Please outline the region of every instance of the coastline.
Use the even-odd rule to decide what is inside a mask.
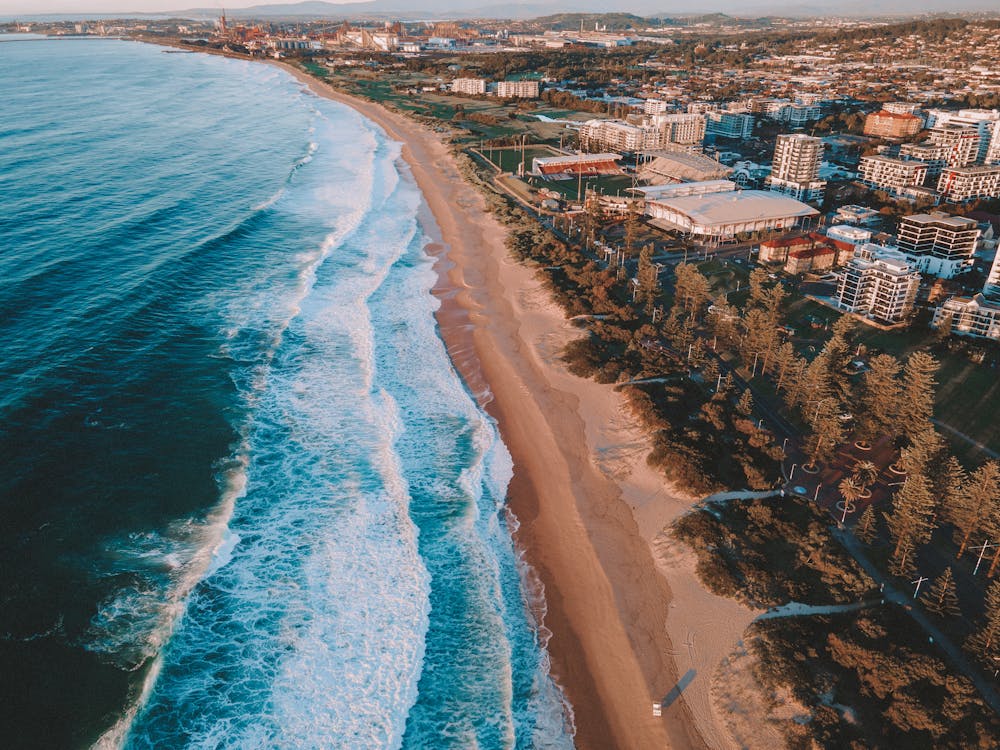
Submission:
[[[565,342],[578,335],[529,268],[510,260],[503,241],[507,231],[486,210],[483,198],[459,173],[451,153],[437,133],[378,104],[342,93],[287,63],[275,62],[315,93],[351,107],[403,144],[402,152],[434,221],[424,221],[440,280],[434,292],[439,298],[438,325],[451,359],[473,393],[495,419],[515,465],[508,493],[510,510],[519,522],[514,539],[544,588],[544,623],[554,676],[572,706],[579,748],[708,748],[684,694],[664,706],[662,719],[652,716],[651,704],[669,695],[680,678],[666,622],[672,598],[669,586],[653,560],[652,539],[695,499],[668,490],[662,477],[644,463],[649,445],[625,414],[624,398],[611,387],[570,375],[557,358]]]

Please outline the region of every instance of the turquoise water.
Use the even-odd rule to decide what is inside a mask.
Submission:
[[[3,599],[0,648],[3,732],[24,747],[412,747],[571,747],[567,713],[530,615],[504,503],[511,462],[492,422],[473,401],[448,360],[434,323],[433,271],[416,218],[420,197],[393,141],[350,109],[312,96],[274,67],[114,41],[0,42],[0,63],[10,81],[0,107],[0,324],[7,347],[0,361],[1,500],[6,519],[0,553]]]

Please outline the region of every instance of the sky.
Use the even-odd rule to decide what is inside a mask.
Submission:
[[[264,4],[284,4],[282,0],[193,0],[0,0],[0,15],[37,15],[49,13],[73,13],[156,12],[195,7],[204,8],[222,7],[231,8],[247,7]],[[326,0],[335,3],[342,0]]]

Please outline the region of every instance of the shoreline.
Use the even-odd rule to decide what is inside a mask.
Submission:
[[[508,489],[509,508],[519,522],[514,540],[543,586],[545,603],[544,629],[552,634],[548,641],[553,675],[573,709],[578,748],[706,747],[684,698],[665,708],[661,719],[653,718],[651,705],[668,694],[679,679],[665,625],[671,594],[629,507],[663,490],[663,480],[645,465],[646,445],[636,433],[628,436],[633,455],[617,460],[622,489],[595,464],[592,447],[615,448],[621,437],[606,434],[611,421],[625,422],[622,396],[608,387],[570,375],[556,359],[564,342],[577,335],[529,269],[509,259],[503,239],[508,231],[486,212],[483,197],[458,172],[449,149],[436,133],[379,105],[342,93],[288,64],[276,63],[315,93],[350,106],[403,144],[402,154],[435,221],[428,252],[435,257],[440,280],[434,291],[441,301],[437,322],[449,354],[467,385],[498,423],[502,438],[514,461],[514,474]],[[692,498],[681,499],[686,509]],[[651,518],[650,528],[661,529]]]
[[[293,75],[314,93],[351,107],[403,144],[401,154],[424,198],[422,224],[432,240],[428,245],[439,279],[433,291],[441,302],[436,321],[452,362],[483,407],[495,420],[515,465],[508,491],[508,506],[517,520],[514,542],[544,589],[544,619],[538,626],[547,633],[552,675],[571,706],[576,728],[575,743],[579,748],[709,748],[684,695],[664,706],[662,719],[653,717],[651,705],[669,694],[680,678],[666,622],[672,599],[670,588],[652,556],[652,540],[670,520],[695,500],[669,491],[663,478],[645,464],[649,444],[625,414],[624,398],[610,387],[569,375],[557,357],[565,343],[578,335],[529,268],[510,259],[503,241],[508,231],[487,212],[482,195],[460,175],[449,148],[435,132],[380,105],[341,92],[287,63],[268,61]]]
[[[715,678],[726,679],[722,667],[755,613],[708,593],[699,583],[691,554],[663,553],[668,526],[699,499],[671,488],[662,474],[646,465],[650,441],[628,412],[624,397],[612,387],[569,374],[559,355],[567,342],[580,335],[529,267],[511,259],[504,243],[508,230],[488,212],[483,194],[460,174],[449,146],[429,127],[381,105],[338,90],[287,62],[260,60],[285,70],[314,94],[348,106],[383,129],[388,136],[402,145],[401,156],[423,197],[418,218],[429,240],[426,247],[438,278],[432,292],[442,303],[435,318],[451,361],[480,405],[494,418],[515,465],[508,491],[508,510],[516,519],[512,533],[519,557],[530,567],[529,584],[541,583],[542,605],[526,593],[551,661],[551,674],[570,706],[577,748],[726,748],[738,746],[712,696]],[[670,644],[691,641],[691,622],[710,627],[699,631],[698,659],[684,660],[685,647]],[[242,55],[142,39],[145,43],[257,62]],[[662,718],[653,717],[651,705],[663,701]]]

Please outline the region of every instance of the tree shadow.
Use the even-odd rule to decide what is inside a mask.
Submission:
[[[663,708],[667,708],[673,704],[681,695],[683,691],[693,680],[696,674],[696,670],[692,668],[687,671],[678,681],[677,683],[664,698],[661,703]]]

